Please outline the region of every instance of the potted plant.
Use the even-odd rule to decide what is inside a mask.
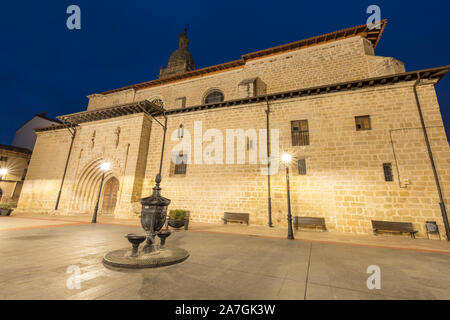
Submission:
[[[9,216],[13,210],[12,208],[11,210],[11,205],[7,203],[0,203],[0,215],[3,216]]]
[[[185,226],[186,231],[189,219],[189,215],[188,211],[179,209],[174,209],[176,210],[170,210],[168,218],[168,225],[174,228],[179,228]]]

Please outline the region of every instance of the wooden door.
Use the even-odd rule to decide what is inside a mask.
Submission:
[[[103,201],[102,210],[102,214],[113,214],[116,204],[117,200],[117,196],[119,188],[119,182],[116,178],[112,177],[105,183],[104,188]]]

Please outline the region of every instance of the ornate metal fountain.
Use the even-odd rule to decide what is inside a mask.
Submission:
[[[158,267],[177,263],[183,261],[189,257],[189,253],[185,250],[181,248],[171,247],[165,247],[166,238],[171,235],[171,231],[167,230],[161,230],[167,218],[167,210],[171,200],[160,195],[161,172],[167,126],[167,118],[164,110],[162,106],[156,106],[153,102],[149,102],[154,110],[161,112],[165,119],[164,126],[153,115],[149,113],[141,106],[145,112],[151,116],[163,127],[164,131],[160,163],[159,172],[155,179],[156,184],[154,188],[151,196],[139,200],[142,206],[140,219],[142,227],[145,231],[145,235],[129,234],[125,236],[132,245],[132,248],[127,248],[111,251],[104,255],[103,262],[105,265],[124,268],[145,268]],[[138,246],[145,241],[145,244],[140,251]],[[160,237],[160,245],[156,243],[156,237]]]
[[[141,199],[142,208],[141,217],[141,224],[143,228],[146,232],[146,243],[143,249],[144,253],[148,253],[156,251],[157,249],[155,242],[155,237],[158,232],[162,229],[166,220],[167,214],[167,209],[171,201],[168,199],[160,195],[160,191],[161,189],[159,185],[161,181],[161,176],[162,175],[158,174],[155,179],[156,185],[153,189],[153,194],[149,197]]]
[[[159,173],[155,178],[156,183],[151,196],[146,198],[141,199],[142,210],[140,218],[142,227],[145,231],[145,235],[141,235],[130,233],[125,236],[132,245],[132,248],[125,248],[108,252],[103,259],[103,263],[108,266],[124,268],[148,268],[164,266],[174,264],[183,261],[189,257],[189,253],[185,250],[181,248],[166,247],[165,242],[167,237],[171,236],[171,231],[165,229],[161,230],[165,223],[167,216],[167,208],[171,201],[160,194],[161,189],[160,187],[161,177]],[[138,246],[145,241],[145,245],[140,250]],[[157,243],[157,237],[160,238],[160,244]]]

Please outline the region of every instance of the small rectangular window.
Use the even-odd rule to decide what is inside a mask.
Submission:
[[[392,167],[391,163],[384,163],[383,165],[383,169],[384,173],[385,181],[389,182],[393,181]]]
[[[309,133],[308,120],[296,120],[298,121],[291,121],[291,126],[292,146],[305,146],[309,145]]]
[[[8,158],[9,157],[1,156],[0,157],[0,162],[7,162]]]
[[[186,97],[180,97],[175,99],[174,107],[177,109],[185,108],[186,104]]]
[[[299,160],[298,161],[298,174],[301,175],[306,175],[306,161],[305,159],[301,159]]]
[[[355,118],[356,130],[359,131],[367,130],[371,130],[371,126],[370,117],[369,115],[365,116],[356,116]]]

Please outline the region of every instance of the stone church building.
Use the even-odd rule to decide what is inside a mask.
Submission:
[[[211,140],[206,134],[211,128],[224,134],[229,130],[278,130],[279,151],[292,154],[290,187],[292,214],[296,216],[324,217],[329,231],[366,234],[372,232],[371,220],[412,222],[420,237],[425,237],[425,221],[436,221],[445,239],[445,207],[450,201],[450,151],[434,86],[450,71],[450,66],[407,72],[402,62],[394,58],[375,55],[375,50],[386,25],[385,19],[378,29],[369,30],[366,24],[242,55],[240,59],[197,70],[188,48],[189,40],[185,32],[179,36],[179,47],[170,57],[166,67],[161,68],[158,79],[88,96],[89,102],[85,111],[58,117],[64,124],[36,129],[38,136],[18,206],[17,211],[67,215],[92,215],[97,198],[102,174],[99,164],[110,161],[111,169],[106,173],[100,201],[99,214],[138,220],[139,200],[151,194],[160,165],[165,116],[168,122],[162,166],[162,195],[172,200],[169,209],[189,209],[193,221],[220,223],[224,212],[250,213],[250,225],[268,225],[270,192],[272,222],[276,226],[287,226],[286,178],[283,163],[276,163],[278,170],[271,175],[261,174],[261,170],[267,163],[250,163],[249,154],[256,150],[267,155],[268,143],[264,135],[247,136],[245,142],[246,161],[230,163],[223,161],[209,163],[194,161],[196,152],[204,155]],[[185,138],[189,132],[193,144],[189,163],[173,163],[171,155],[176,145]],[[271,158],[271,165],[280,160]]]

